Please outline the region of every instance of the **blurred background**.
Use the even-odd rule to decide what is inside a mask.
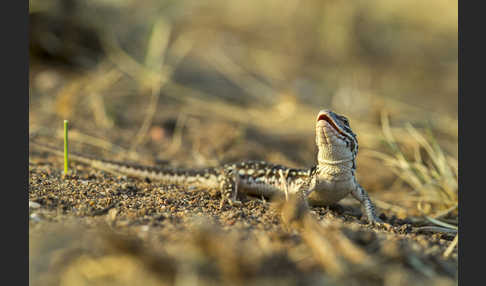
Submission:
[[[64,0],[30,0],[30,133],[61,142],[63,118],[71,121],[72,149],[116,159],[177,166],[198,167],[245,159],[262,159],[295,167],[307,167],[315,163],[314,118],[320,109],[329,108],[348,117],[359,140],[358,175],[361,182],[377,200],[379,206],[404,216],[411,211],[429,213],[457,210],[458,7],[456,1],[435,0],[427,1],[302,1],[250,0],[246,1]]]

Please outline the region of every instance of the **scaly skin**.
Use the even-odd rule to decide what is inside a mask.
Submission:
[[[166,184],[174,184],[214,189],[219,189],[222,194],[221,207],[227,202],[231,205],[239,204],[238,197],[239,193],[269,197],[298,194],[300,198],[306,198],[305,204],[316,205],[327,205],[335,203],[350,194],[362,204],[369,222],[374,223],[381,223],[375,212],[375,208],[367,193],[358,183],[355,176],[358,143],[355,135],[352,131],[346,118],[329,110],[321,110],[318,114],[316,120],[316,144],[318,148],[317,165],[307,169],[296,169],[260,161],[249,161],[198,170],[188,170],[151,167],[97,159],[88,156],[70,153],[70,158],[74,160],[108,172],[142,178],[146,178]],[[52,147],[32,142],[31,146],[60,155],[64,153]]]

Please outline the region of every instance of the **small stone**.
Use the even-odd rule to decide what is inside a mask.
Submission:
[[[29,201],[29,209],[36,209],[41,207],[41,205],[39,203],[31,201]]]
[[[30,216],[30,219],[36,222],[40,222],[43,218],[42,216],[36,213],[32,213]]]

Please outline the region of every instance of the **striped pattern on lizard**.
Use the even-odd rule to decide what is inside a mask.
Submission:
[[[174,184],[220,190],[222,195],[221,208],[226,202],[232,205],[239,205],[238,193],[269,197],[298,194],[302,198],[306,198],[304,204],[309,205],[327,205],[336,203],[350,194],[361,203],[369,222],[374,223],[382,223],[375,212],[375,208],[367,193],[356,180],[355,174],[358,149],[358,142],[356,136],[351,129],[347,118],[330,110],[321,110],[318,114],[316,120],[316,144],[318,148],[317,165],[307,169],[296,169],[260,161],[249,161],[196,170],[173,169],[144,166],[92,158],[88,156],[70,153],[70,158],[98,169],[113,173],[142,178],[146,178],[166,184]],[[32,142],[31,146],[60,155],[64,153],[52,147]]]

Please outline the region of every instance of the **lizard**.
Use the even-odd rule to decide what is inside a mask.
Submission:
[[[378,224],[383,222],[376,214],[375,207],[366,191],[358,182],[355,175],[356,171],[356,159],[358,152],[358,145],[357,136],[352,130],[346,117],[325,108],[318,113],[315,124],[316,134],[315,140],[318,149],[316,165],[305,169],[291,168],[262,161],[245,161],[238,163],[231,163],[216,167],[210,167],[202,169],[180,169],[153,167],[99,159],[88,156],[70,152],[70,158],[79,162],[107,172],[141,178],[145,178],[163,183],[215,189],[219,189],[221,193],[221,208],[226,202],[233,206],[242,203],[237,199],[239,193],[266,197],[284,196],[288,199],[289,195],[295,194],[302,199],[305,206],[320,206],[334,204],[350,194],[361,203],[369,223]],[[31,146],[63,156],[63,151],[47,145],[31,142]]]

